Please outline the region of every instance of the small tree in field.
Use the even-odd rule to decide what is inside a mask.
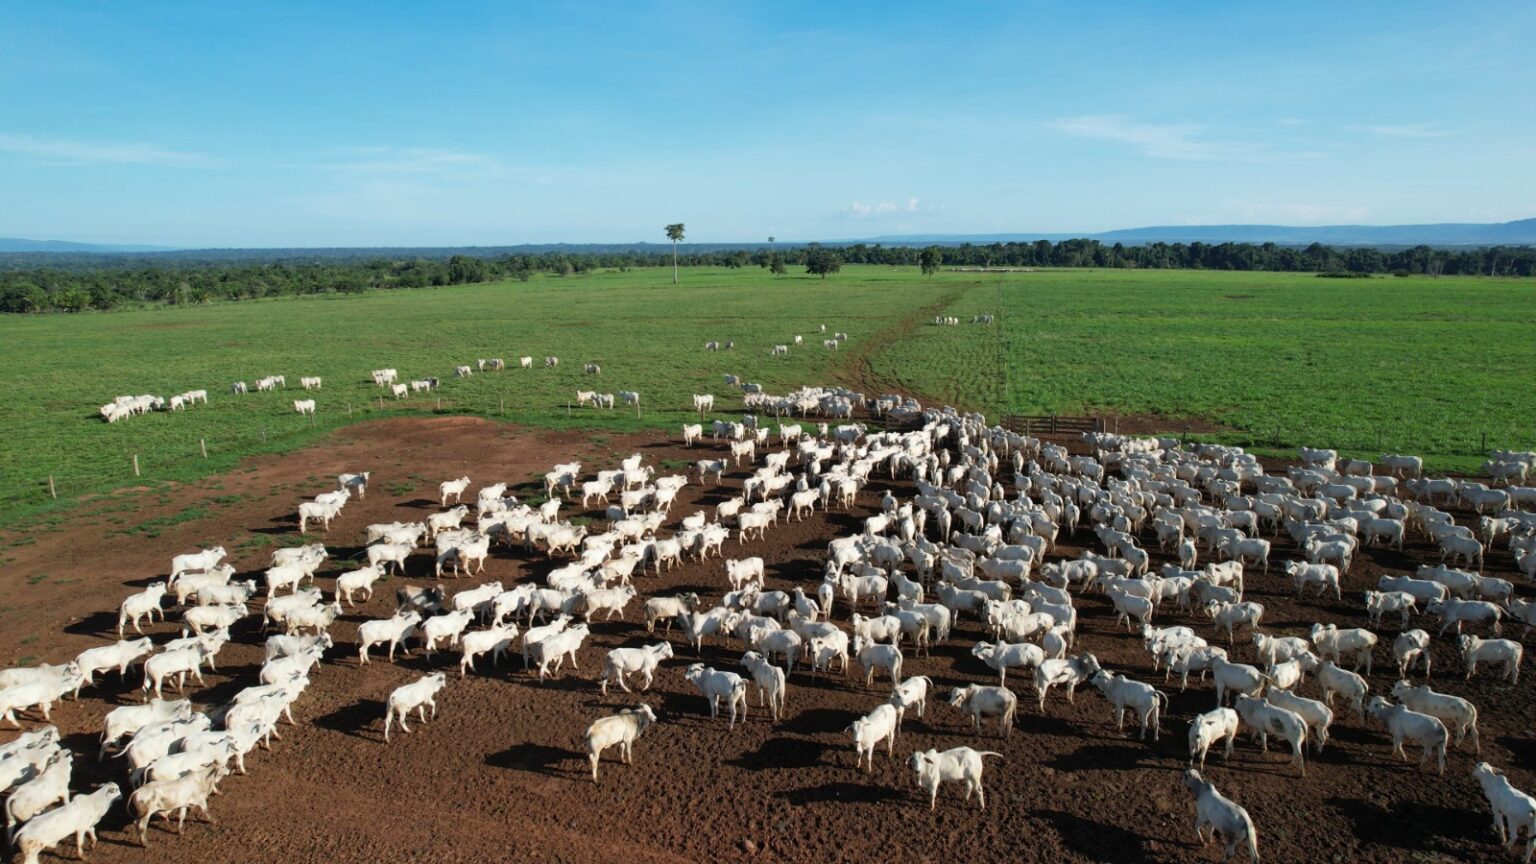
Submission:
[[[806,273],[814,275],[819,275],[824,279],[830,274],[839,272],[842,264],[840,257],[836,253],[817,244],[812,244],[806,250]]]
[[[666,235],[673,243],[674,251],[674,284],[678,284],[678,255],[677,244],[684,239],[685,228],[684,223],[676,223],[667,225],[665,229]]]
[[[939,271],[941,264],[941,253],[937,247],[930,246],[920,251],[919,262],[922,274],[928,276],[933,274]]]

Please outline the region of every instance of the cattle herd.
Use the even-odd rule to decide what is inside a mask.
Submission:
[[[685,474],[662,475],[639,454],[593,472],[577,461],[554,466],[526,502],[499,480],[474,486],[469,476],[442,481],[436,511],[420,521],[367,525],[362,565],[337,575],[329,593],[314,578],[330,554],[321,542],[277,550],[264,574],[241,580],[222,547],[174,556],[168,576],[121,602],[117,640],[64,663],[0,671],[0,719],[13,724],[92,684],[96,675],[141,667],[143,703],[115,708],[102,719],[101,752],[123,759],[123,781],[71,796],[71,753],[46,724],[0,747],[0,776],[10,837],[27,861],[72,835],[81,851],[101,817],[123,797],[143,839],[150,819],[204,813],[221,779],[277,734],[319,667],[411,650],[458,651],[460,679],[515,652],[539,681],[573,666],[594,621],[634,618],[654,642],[610,650],[592,686],[647,690],[658,675],[681,674],[728,730],[748,714],[752,690],[776,723],[787,710],[789,681],[856,673],[871,694],[869,711],[846,728],[858,768],[869,771],[880,748],[893,757],[904,718],[927,711],[932,679],[903,675],[903,661],[949,641],[958,618],[971,618],[992,634],[967,652],[997,674],[997,685],[967,684],[942,697],[981,735],[1009,736],[1025,690],[1043,714],[1055,689],[1071,701],[1081,686],[1100,694],[1121,729],[1129,712],[1138,737],[1157,740],[1169,718],[1166,688],[1212,679],[1212,709],[1187,719],[1189,766],[1180,781],[1194,798],[1196,835],[1258,858],[1258,824],[1200,774],[1213,745],[1229,757],[1239,734],[1284,744],[1296,777],[1328,743],[1330,726],[1348,719],[1380,728],[1393,755],[1418,745],[1420,770],[1443,774],[1450,749],[1481,751],[1474,703],[1429,685],[1434,656],[1460,655],[1468,679],[1484,667],[1516,686],[1524,648],[1500,628],[1536,626],[1536,606],[1484,567],[1487,551],[1505,545],[1526,582],[1536,580],[1536,488],[1524,486],[1536,453],[1493,451],[1485,480],[1424,477],[1418,458],[1388,454],[1373,464],[1303,447],[1296,464],[1274,474],[1242,448],[1089,432],[1077,449],[986,424],[983,417],[835,388],[804,388],[779,397],[728,376],[741,390],[744,418],[683,427],[686,445],[713,449]],[[785,520],[854,505],[875,475],[892,483],[858,531],[829,542],[819,576],[785,591],[767,589],[764,559],[742,553]],[[439,579],[475,578],[493,556],[560,561],[541,581],[398,587],[395,614],[333,633],[342,611],[423,554]],[[257,602],[267,651],[258,677],[226,703],[196,711],[188,699],[165,700],[164,687],[199,680]],[[1139,635],[1162,685],[1117,673],[1077,645],[1080,597],[1088,591],[1107,597],[1116,623]],[[1266,632],[1263,605],[1244,596],[1256,579],[1356,606],[1364,627],[1317,623],[1303,635]],[[906,762],[933,809],[946,781],[985,809],[984,769],[1001,754],[962,745],[912,752]],[[1484,791],[1499,841],[1536,851],[1536,800],[1514,787],[1494,765],[1478,761],[1470,771]],[[605,751],[630,764],[640,738],[663,718],[647,703],[594,719],[582,739],[594,783]],[[1356,602],[1340,585],[1365,547],[1403,548],[1407,538],[1424,538],[1441,552],[1411,576],[1384,576]],[[385,704],[384,737],[434,715],[449,676],[439,670],[393,690]],[[638,585],[685,560],[720,561],[718,603],[691,593],[646,596]],[[366,496],[371,472],[355,472],[297,508],[299,532],[327,531],[351,499]],[[709,513],[673,514],[677,492],[691,482],[717,486],[734,471],[741,487]],[[740,670],[669,660],[712,639],[741,648]],[[166,617],[168,598],[179,610],[181,635],[156,644],[140,627]],[[1401,680],[1374,695],[1366,676],[1387,657]],[[1102,548],[1069,559],[1056,553],[1058,540],[1082,536]],[[604,507],[602,518],[566,519],[573,500]],[[1270,560],[1280,534],[1294,543],[1297,558]],[[848,422],[859,407],[887,428]],[[703,419],[715,397],[698,393],[693,406]],[[395,370],[382,369],[373,381],[397,389]]]

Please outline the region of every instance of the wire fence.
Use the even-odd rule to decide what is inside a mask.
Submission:
[[[8,520],[55,509],[83,497],[170,482],[187,482],[229,470],[248,457],[286,453],[318,442],[339,429],[363,422],[439,416],[467,416],[521,423],[540,428],[578,428],[595,433],[626,433],[659,428],[680,429],[683,424],[740,418],[745,411],[728,398],[717,400],[714,412],[707,415],[676,405],[690,401],[688,395],[662,394],[670,405],[660,408],[643,402],[598,409],[547,393],[473,392],[435,392],[400,400],[363,390],[332,397],[317,413],[301,416],[286,407],[294,391],[289,390],[279,405],[264,401],[256,410],[199,416],[197,410],[129,418],[110,425],[97,420],[81,420],[105,427],[109,433],[126,424],[158,422],[169,430],[164,434],[131,434],[114,448],[92,453],[89,459],[72,458],[69,464],[40,464],[26,471],[5,471],[0,484],[6,503],[0,510]]]
[[[300,417],[288,405],[299,391],[289,390],[259,403],[250,397],[224,397],[217,410],[199,409],[127,419],[113,425],[82,416],[78,422],[91,425],[66,458],[0,469],[0,525],[33,513],[50,511],[86,496],[171,481],[186,482],[231,469],[248,456],[285,453],[317,442],[338,429],[359,422],[440,415],[467,415],[523,423],[542,428],[578,428],[621,434],[642,429],[680,428],[681,424],[740,414],[731,399],[722,398],[708,419],[684,406],[690,401],[688,386],[657,383],[654,403],[600,410],[575,404],[568,381],[556,388],[532,392],[501,384],[478,389],[455,388],[429,392],[398,400],[370,385],[344,386],[325,394],[318,414]],[[1392,430],[1365,430],[1330,441],[1300,440],[1284,429],[1192,431],[1172,418],[1164,431],[1187,440],[1212,440],[1281,454],[1301,444],[1334,447],[1344,453],[1373,460],[1384,452],[1422,452],[1441,470],[1474,472],[1491,447],[1529,448],[1533,441],[1509,441],[1485,432],[1465,433],[1421,451],[1394,447]],[[1119,431],[1119,417],[993,417],[1023,431]],[[993,337],[1004,376],[1009,376],[1003,327]]]

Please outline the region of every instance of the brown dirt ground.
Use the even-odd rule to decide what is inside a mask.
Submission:
[[[606,650],[647,641],[634,602],[627,621],[595,624],[577,669],[542,685],[511,663],[448,684],[438,718],[385,746],[381,737],[383,700],[393,688],[430,668],[455,666],[457,654],[356,665],[355,624],[389,614],[394,580],[333,628],[338,644],[296,708],[300,722],[215,799],[216,825],[192,824],[181,839],[157,828],[146,853],[125,833],[122,809],[110,816],[93,860],[338,862],[412,860],[670,861],[721,860],[1167,861],[1218,860],[1217,846],[1202,850],[1192,841],[1192,806],[1179,784],[1187,719],[1213,705],[1210,685],[1168,690],[1173,704],[1159,744],[1117,735],[1105,702],[1089,689],[1072,705],[1054,697],[1042,717],[1025,697],[1012,737],[975,739],[962,716],[936,698],[923,719],[908,718],[893,761],[878,757],[873,775],[857,771],[844,727],[885,697],[854,682],[791,676],[787,718],[775,725],[758,709],[734,731],[713,720],[680,673],[694,658],[674,633],[677,652],[648,694],[598,696],[595,680]],[[6,536],[0,657],[60,662],[114,637],[115,608],[123,595],[164,574],[171,554],[222,541],[244,573],[262,570],[273,547],[299,542],[291,514],[296,501],[324,490],[339,471],[373,469],[369,499],[351,503],[325,539],[339,559],[356,553],[362,525],[429,513],[438,480],[467,473],[477,482],[527,483],[556,461],[578,457],[595,470],[636,449],[651,461],[697,459],[715,448],[685,449],[658,434],[627,438],[529,431],[469,417],[367,423],[340,431],[325,445],[280,457],[264,457],[198,486],[98,499],[71,513],[68,524]],[[1269,861],[1508,861],[1495,845],[1468,751],[1453,752],[1445,778],[1424,775],[1392,758],[1384,732],[1348,717],[1336,722],[1328,749],[1298,780],[1282,755],[1241,741],[1230,767],[1214,757],[1206,774],[1253,813]],[[1536,786],[1532,691],[1483,676],[1464,683],[1449,638],[1435,642],[1436,686],[1471,698],[1482,709],[1483,759],[1507,768],[1518,786]],[[1429,552],[1416,544],[1407,555],[1374,550],[1357,562],[1343,602],[1293,599],[1276,573],[1249,578],[1250,596],[1266,605],[1265,629],[1296,633],[1316,620],[1364,625],[1360,594],[1382,572],[1405,572]],[[817,581],[826,541],[870,512],[885,484],[876,482],[855,514],[832,513],[780,527],[743,551],[769,560],[772,588]],[[987,769],[988,810],[980,812],[946,786],[936,813],[927,812],[902,760],[912,749],[962,744],[1003,752]],[[76,786],[125,777],[121,764],[90,759],[103,713],[139,698],[133,673],[126,683],[112,678],[56,709],[54,719],[78,754]],[[588,781],[578,738],[592,718],[648,701],[663,721],[637,742],[633,767],[605,760],[600,786]],[[1111,668],[1154,679],[1139,640],[1113,627],[1106,600],[1084,596],[1080,643]],[[262,638],[248,618],[193,700],[212,705],[256,680]],[[908,658],[905,673],[930,675],[941,690],[992,676],[967,650],[983,631],[969,620],[930,658]],[[692,589],[717,600],[725,583],[718,559],[637,580],[644,595]],[[550,562],[502,552],[476,577],[449,587],[541,576]],[[197,505],[212,515],[161,529],[159,537],[120,533],[122,523],[176,513]],[[723,499],[747,473],[738,470],[722,490],[686,487],[675,517]],[[719,668],[737,668],[739,650],[712,642],[703,658]],[[1504,551],[1490,557],[1489,572],[1510,576],[1513,562]],[[424,585],[431,561],[418,554],[409,581]],[[175,612],[151,631],[161,640],[177,630]],[[318,582],[325,587],[346,564],[332,560]],[[1188,623],[1208,633],[1207,624],[1160,614],[1159,624]],[[1388,690],[1394,676],[1377,671],[1372,692]],[[1389,625],[1376,669],[1388,667]],[[1085,531],[1057,551],[1075,556]],[[1277,562],[1294,552],[1288,541],[1275,545]],[[1239,645],[1237,658],[1252,661],[1252,646]],[[1028,698],[1028,683],[1009,684]]]

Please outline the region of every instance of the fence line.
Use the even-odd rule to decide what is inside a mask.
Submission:
[[[11,472],[0,492],[14,504],[24,506],[93,493],[111,492],[139,480],[180,479],[208,474],[209,464],[225,458],[289,449],[296,437],[313,437],[353,423],[445,412],[482,417],[509,417],[504,394],[492,401],[487,393],[484,398],[444,403],[439,395],[430,403],[379,401],[379,406],[346,404],[346,413],[335,403],[332,414],[306,417],[290,426],[261,422],[254,435],[209,438],[206,434],[180,445],[186,452],[155,451],[148,442],[108,454],[88,467],[62,473],[57,465],[34,465],[34,473]],[[1007,414],[998,421],[1007,428],[1029,434],[1077,434],[1118,429],[1118,418],[1091,416]],[[1463,445],[1442,445],[1441,451],[1424,453],[1429,459],[1486,456],[1490,443],[1488,431],[1462,433]],[[1216,437],[1280,449],[1296,444],[1280,426],[1265,430],[1226,430]],[[1366,455],[1373,459],[1390,447],[1413,453],[1414,448],[1384,440],[1380,428],[1367,433],[1371,440],[1329,445],[1337,449]],[[524,405],[525,420],[537,426],[542,421],[568,422],[580,415],[568,402],[564,413],[558,404]],[[636,417],[650,428],[663,427],[674,418],[678,423],[697,422],[697,414],[683,407],[643,413],[636,405]],[[604,418],[621,416],[607,411],[591,411],[593,427],[600,428]],[[1528,440],[1493,440],[1493,446],[1530,447]],[[1170,422],[1167,432],[1189,438],[1189,429]],[[716,413],[726,417],[738,413],[736,406],[726,406]]]

